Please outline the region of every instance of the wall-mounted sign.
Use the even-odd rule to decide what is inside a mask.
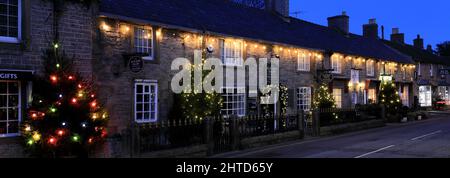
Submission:
[[[439,71],[439,75],[450,75],[450,69],[440,69]]]
[[[129,61],[129,65],[130,71],[132,71],[134,73],[138,73],[142,71],[143,69],[144,64],[143,60],[141,56],[133,56],[131,57],[130,57]]]
[[[379,78],[380,81],[388,81],[389,82],[393,80],[393,76],[392,75],[382,74]]]
[[[33,76],[33,74],[32,72],[18,71],[6,71],[0,70],[0,80],[31,80]]]

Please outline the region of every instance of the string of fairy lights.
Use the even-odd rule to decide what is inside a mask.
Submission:
[[[56,99],[50,98],[40,98],[35,105],[34,103],[28,114],[30,121],[25,124],[23,130],[23,135],[26,139],[26,144],[31,147],[37,143],[55,147],[59,146],[59,140],[69,140],[75,143],[79,143],[84,142],[90,144],[94,144],[94,142],[99,141],[106,137],[107,131],[104,124],[96,123],[98,121],[105,121],[109,118],[107,111],[101,107],[98,103],[96,95],[91,86],[81,80],[83,79],[75,74],[70,74],[70,72],[64,71],[62,64],[58,62],[55,64],[56,70],[47,77],[53,88],[60,88],[61,91],[65,90],[59,87],[67,86],[67,82],[75,86],[76,93],[72,96],[64,96],[64,92],[56,93]],[[68,120],[64,120],[64,118],[71,117],[58,112],[61,110],[65,110],[67,106],[80,109],[80,105],[88,104],[90,121],[85,118],[76,118],[81,121]],[[80,135],[87,135],[83,133],[76,133],[71,129],[75,127],[85,129],[89,129],[90,126],[97,134],[93,134],[84,138]],[[49,125],[42,125],[42,122],[60,122],[58,126],[52,131]],[[53,50],[58,50],[60,44],[56,43],[53,46]],[[79,122],[80,126],[72,125]],[[95,136],[100,134],[100,137]],[[62,83],[65,85],[58,85]]]

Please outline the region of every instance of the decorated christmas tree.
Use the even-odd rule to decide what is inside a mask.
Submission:
[[[176,119],[195,120],[202,120],[209,116],[216,116],[220,114],[220,110],[222,106],[222,96],[216,92],[196,91],[195,88],[201,88],[201,86],[194,86],[194,79],[192,78],[191,82],[192,90],[191,92],[185,92],[181,93],[178,97],[179,103],[179,108],[182,114],[181,118]],[[194,78],[194,70],[202,70],[202,64],[198,65],[191,65],[192,74]],[[204,79],[210,71],[206,70],[202,72]],[[198,85],[202,85],[201,83]]]
[[[331,93],[329,92],[329,88],[325,85],[321,85],[316,89],[314,97],[313,108],[314,110],[329,109],[336,108],[335,100]],[[334,112],[322,111],[324,112],[320,112],[320,117],[319,115],[321,125],[327,125],[334,122],[337,122],[339,119],[338,115]]]
[[[381,83],[380,87],[379,100],[380,104],[383,104],[386,108],[387,113],[390,114],[394,114],[398,112],[402,105],[401,102],[398,92],[394,83],[390,80],[383,80]]]
[[[313,109],[324,108],[336,108],[334,97],[330,94],[328,87],[324,85],[322,85],[315,91],[315,95],[313,105]]]
[[[32,102],[28,110],[28,116],[23,125],[22,135],[24,139],[28,153],[37,157],[83,157],[87,156],[90,150],[102,143],[107,134],[106,126],[108,118],[106,110],[102,108],[97,99],[96,91],[91,82],[84,80],[79,74],[74,72],[72,66],[72,60],[67,58],[65,54],[61,54],[56,44],[53,49],[46,50],[43,57],[45,64],[45,69],[44,74],[36,77],[33,82],[33,89]]]

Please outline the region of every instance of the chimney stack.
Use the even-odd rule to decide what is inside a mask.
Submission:
[[[376,23],[376,19],[369,19],[369,23],[368,24],[364,24],[363,27],[363,35],[364,37],[375,38],[379,38],[378,33],[378,24]]]
[[[349,17],[345,11],[344,12],[343,10],[342,15],[335,16],[327,18],[328,22],[328,27],[336,29],[344,33],[344,34],[348,34],[349,32]]]
[[[399,44],[404,44],[404,33],[400,33],[399,28],[394,28],[392,29],[391,40],[392,42],[401,43]]]
[[[265,5],[265,9],[268,11],[277,13],[285,17],[289,17],[289,0],[264,0]]]
[[[433,50],[432,45],[428,44],[427,47],[427,51],[431,53],[433,53]]]
[[[417,35],[417,38],[413,40],[414,47],[421,49],[424,49],[424,40],[419,36],[421,35]]]

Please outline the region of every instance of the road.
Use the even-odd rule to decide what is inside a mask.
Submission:
[[[307,140],[303,140],[249,150],[223,154],[216,157],[225,158],[450,158],[450,114],[440,114],[431,114],[432,119],[401,124],[390,124],[385,127],[356,132],[337,136]]]

